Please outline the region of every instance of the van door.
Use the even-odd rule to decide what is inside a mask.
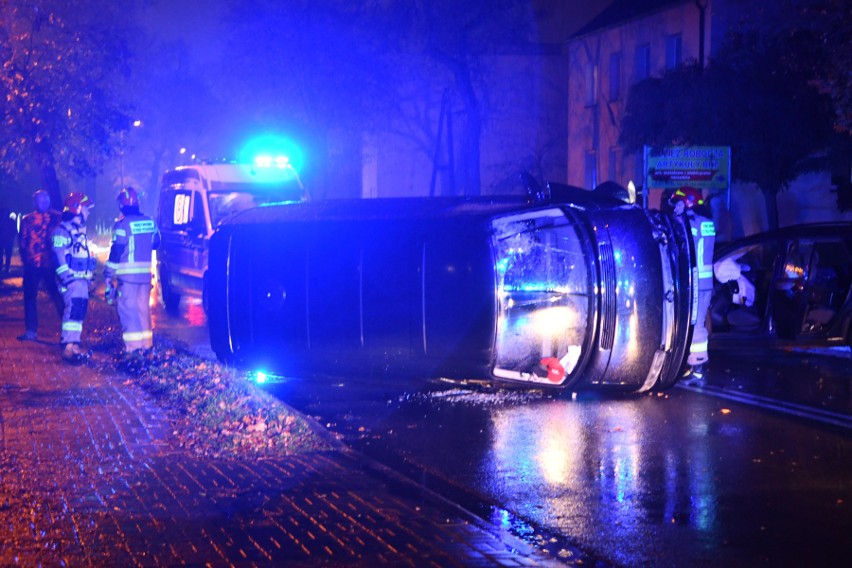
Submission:
[[[188,294],[195,296],[201,296],[203,272],[207,262],[208,225],[202,193],[194,189],[178,187],[161,190],[159,222],[162,238],[162,242],[158,255],[158,264],[164,302],[168,308],[176,308],[181,296]]]

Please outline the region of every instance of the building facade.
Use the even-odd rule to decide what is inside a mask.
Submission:
[[[645,174],[642,153],[627,154],[618,143],[630,86],[650,77],[657,77],[687,61],[701,61],[706,65],[731,28],[761,25],[762,18],[779,20],[776,12],[785,9],[786,4],[759,0],[615,0],[568,40],[568,88],[567,183],[591,189],[608,180],[626,186],[630,181],[640,187]],[[835,189],[829,172],[803,175],[777,197],[780,225],[825,221],[852,220],[852,214],[838,211]],[[719,239],[726,240],[768,229],[768,222],[761,189],[754,185],[733,182],[727,199],[711,199]],[[659,203],[659,195],[649,192],[648,204],[655,208]]]
[[[576,34],[568,43],[569,70],[568,105],[568,184],[592,189],[604,181],[613,181],[626,186],[631,180],[640,187],[643,176],[643,157],[640,153],[627,155],[619,145],[620,126],[624,117],[628,93],[631,86],[652,76],[658,76],[688,60],[706,59],[709,52],[710,2],[680,1],[641,1],[617,0]]]

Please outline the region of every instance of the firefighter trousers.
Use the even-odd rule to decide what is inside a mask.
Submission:
[[[696,366],[708,362],[708,343],[707,314],[712,296],[712,289],[700,289],[698,293],[697,320],[694,328],[690,351],[687,362],[691,366]]]
[[[59,285],[64,304],[61,331],[61,344],[80,343],[82,330],[88,307],[89,291],[89,281],[82,278],[75,278],[65,286]]]
[[[130,353],[140,349],[147,349],[153,346],[153,340],[150,309],[150,297],[152,286],[150,282],[144,283],[127,283],[119,280],[118,285],[117,309],[122,331],[122,337],[126,352]]]

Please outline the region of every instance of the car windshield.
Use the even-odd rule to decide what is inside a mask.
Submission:
[[[496,271],[498,279],[499,309],[496,348],[495,376],[535,382],[557,382],[576,370],[588,332],[590,296],[588,262],[575,227],[558,208],[545,211],[499,218],[491,223],[495,235]]]

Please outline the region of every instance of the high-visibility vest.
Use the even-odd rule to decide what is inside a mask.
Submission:
[[[110,255],[105,267],[104,276],[108,280],[114,277],[121,281],[129,283],[141,283],[150,282],[152,274],[152,263],[153,251],[159,246],[160,238],[159,230],[154,220],[146,215],[124,215],[117,219],[114,225]]]

